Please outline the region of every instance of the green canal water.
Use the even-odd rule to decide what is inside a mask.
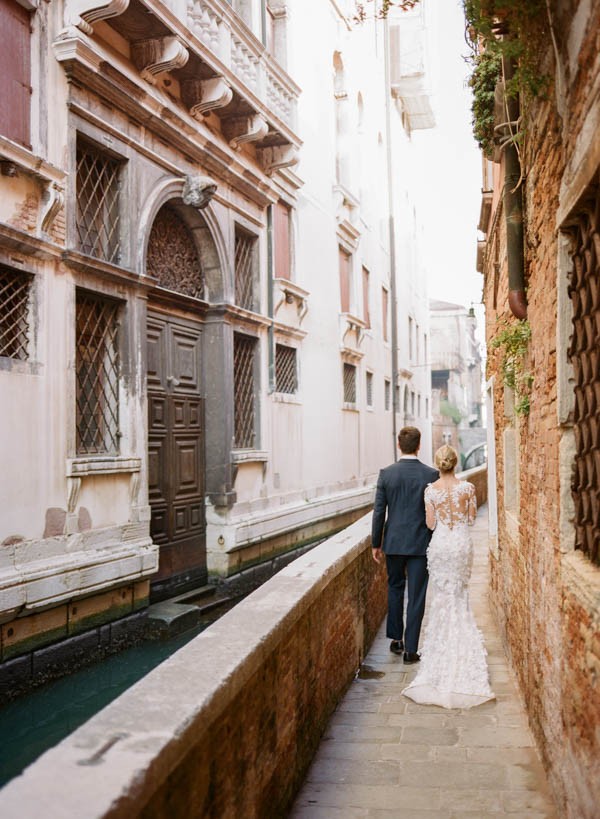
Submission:
[[[207,627],[217,617],[213,617],[191,629],[167,640],[145,642],[60,679],[51,682],[10,703],[0,707],[0,787],[19,774],[45,751],[55,745]]]

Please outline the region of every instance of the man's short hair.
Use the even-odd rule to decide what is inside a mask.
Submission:
[[[415,454],[419,447],[420,446],[421,436],[420,430],[412,426],[406,426],[401,429],[398,435],[398,444],[403,454]]]

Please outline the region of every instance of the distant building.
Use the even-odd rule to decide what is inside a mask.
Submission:
[[[432,442],[433,452],[444,444],[449,444],[457,449],[461,457],[461,465],[467,469],[485,461],[484,446],[487,434],[482,425],[482,375],[480,345],[475,336],[476,320],[473,310],[457,304],[433,300],[430,303],[430,361],[432,393]]]

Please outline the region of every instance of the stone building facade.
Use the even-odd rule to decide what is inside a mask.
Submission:
[[[468,469],[481,464],[485,461],[484,444],[487,436],[482,423],[482,361],[479,341],[475,334],[477,323],[474,311],[461,305],[435,300],[430,300],[430,354],[429,359],[432,382],[432,447],[433,453],[444,444],[451,444],[459,453],[462,467]]]
[[[478,252],[483,274],[489,356],[487,391],[490,461],[490,501],[492,590],[494,607],[528,707],[530,721],[546,765],[562,816],[593,819],[600,803],[600,505],[599,368],[600,312],[600,48],[600,2],[549,2],[547,9],[547,35],[542,63],[551,78],[547,95],[534,99],[523,111],[526,136],[521,152],[525,287],[508,283],[508,261],[513,248],[507,231],[506,206],[518,179],[506,179],[506,150],[498,151],[497,162],[485,161],[480,229],[486,234]],[[531,338],[517,368],[517,396],[504,382],[501,365],[508,346],[489,347],[501,332],[516,330]]]
[[[429,450],[429,375],[408,352],[409,315],[412,340],[422,350],[427,327],[427,299],[410,224],[410,175],[393,189],[390,203],[383,193],[399,167],[410,166],[410,130],[430,124],[421,65],[418,86],[402,87],[403,67],[398,66],[386,93],[383,22],[352,25],[353,3],[288,0],[63,0],[0,0],[0,18],[9,48],[3,49],[0,118],[0,432],[2,439],[0,582],[1,661],[31,663],[33,652],[50,643],[80,636],[82,651],[106,636],[100,627],[143,609],[150,601],[204,584],[210,575],[229,575],[341,528],[368,510],[378,469],[394,458],[393,432],[406,421],[402,393],[409,387],[420,396],[417,423],[424,428],[424,450]],[[396,292],[411,291],[396,315],[388,227],[390,211],[401,228],[394,242],[403,273]],[[410,37],[417,40],[426,20],[424,6],[409,15]],[[387,144],[394,141],[394,169],[388,165]],[[398,44],[400,21],[390,23]]]

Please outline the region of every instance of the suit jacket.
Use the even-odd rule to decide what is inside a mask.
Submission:
[[[431,532],[427,527],[425,521],[424,491],[426,486],[439,478],[439,472],[416,459],[402,459],[379,472],[372,521],[372,545],[375,549],[381,546],[386,554],[397,555],[424,556],[431,537]]]

